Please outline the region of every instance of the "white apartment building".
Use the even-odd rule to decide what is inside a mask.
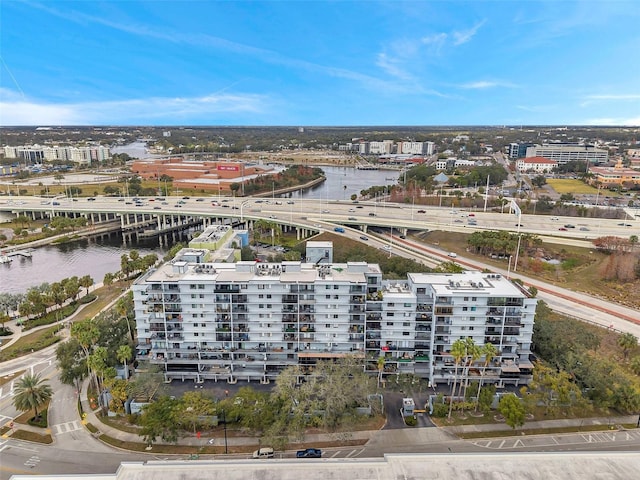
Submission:
[[[398,142],[398,153],[402,154],[423,155],[432,155],[435,150],[435,142]]]
[[[383,141],[375,141],[365,142],[361,143],[360,153],[366,153],[362,151],[363,143],[368,145],[365,149],[367,154],[376,155],[381,155],[394,153],[394,149],[395,145],[392,140],[385,140]]]
[[[579,144],[546,144],[542,145],[535,145],[527,147],[525,157],[543,157],[548,159],[557,161],[559,165],[563,165],[571,161],[588,162],[591,164],[602,164],[608,162],[608,150],[599,149],[591,145]]]
[[[82,147],[61,146],[35,146],[4,146],[4,158],[15,158],[27,160],[38,163],[46,161],[70,161],[84,165],[91,165],[92,163],[101,162],[110,158],[110,152],[109,148],[98,145]]]
[[[406,281],[383,282],[379,265],[352,261],[346,264],[286,262],[274,264],[251,262],[225,263],[205,263],[203,255],[188,254],[148,272],[133,284],[134,304],[138,338],[137,360],[161,366],[167,379],[222,380],[232,383],[251,380],[270,382],[288,365],[300,365],[310,370],[317,361],[348,356],[361,357],[365,369],[373,373],[378,372],[377,359],[385,357],[384,375],[407,373],[418,375],[434,384],[451,382],[454,372],[453,359],[448,352],[456,339],[470,337],[479,345],[491,341],[499,352],[482,378],[498,385],[527,383],[530,378],[532,366],[529,360],[536,300],[516,285],[499,275],[471,272],[460,274],[409,274]],[[470,370],[470,377],[479,376],[479,368]]]
[[[533,157],[531,158],[521,158],[516,161],[516,167],[519,172],[527,172],[544,173],[548,173],[554,170],[558,165],[558,161],[549,159],[542,157]]]

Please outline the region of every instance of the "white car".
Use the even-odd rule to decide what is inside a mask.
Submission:
[[[452,258],[457,258],[457,254],[454,252],[449,252],[447,255]]]

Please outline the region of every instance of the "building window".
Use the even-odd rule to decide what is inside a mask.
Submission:
[[[467,308],[466,306],[461,309],[466,312],[468,310],[468,306]]]
[[[259,294],[258,298],[259,296],[259,300],[260,299],[264,298],[264,294]]]
[[[331,295],[326,295],[326,297],[325,295],[326,299],[330,299],[331,297]]]
[[[403,326],[410,326],[410,322],[403,322]]]
[[[394,315],[394,312],[387,312],[386,316],[391,317],[395,316]]]
[[[413,305],[410,303],[404,303],[404,307],[407,308],[409,308]]]
[[[402,335],[405,336],[410,336],[410,332],[402,332]]]
[[[394,326],[394,322],[386,322],[386,325],[389,326]]]
[[[267,294],[266,298],[269,299],[273,298],[272,297],[272,295],[271,294]]]

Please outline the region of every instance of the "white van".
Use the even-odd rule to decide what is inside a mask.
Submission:
[[[264,447],[254,451],[252,456],[254,459],[273,458],[274,456],[274,449],[270,447]]]
[[[454,252],[450,252],[449,251],[448,256],[452,258],[457,258],[457,254]]]

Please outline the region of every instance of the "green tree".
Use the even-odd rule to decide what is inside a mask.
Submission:
[[[631,350],[636,348],[638,345],[638,340],[636,336],[631,333],[624,333],[619,336],[617,341],[618,345],[622,348],[625,361],[626,361]]]
[[[178,427],[180,420],[180,416],[179,401],[166,396],[162,396],[155,401],[143,407],[140,423],[142,427],[139,433],[148,445],[152,445],[159,436],[164,442],[176,443],[178,439]]]
[[[523,425],[524,425],[526,413],[525,408],[521,400],[515,394],[510,394],[502,397],[498,405],[498,410],[505,419],[507,425],[514,429]]]
[[[131,345],[121,345],[116,352],[116,356],[118,360],[123,363],[125,371],[125,379],[128,379],[129,375],[127,362],[131,359],[132,353]]]
[[[458,368],[461,362],[464,358],[466,354],[466,345],[464,340],[458,338],[452,345],[450,353],[454,360],[454,376],[450,398],[450,402],[448,416],[450,420],[453,408],[453,398],[456,392],[456,388],[458,375]]]
[[[94,283],[94,281],[90,275],[84,275],[79,279],[79,283],[81,287],[85,288],[86,290],[85,294],[89,294],[89,289]]]
[[[56,356],[60,373],[60,379],[62,383],[73,386],[79,391],[80,387],[80,382],[87,376],[87,370],[86,359],[76,338],[71,338],[69,341],[60,343],[56,349]]]
[[[34,414],[34,418],[38,418],[38,408],[47,402],[53,396],[53,391],[50,385],[46,384],[39,374],[32,374],[26,373],[17,383],[14,390],[13,403],[16,409],[23,412],[33,410]]]
[[[194,433],[203,423],[202,418],[204,417],[213,415],[216,410],[215,405],[212,399],[207,397],[200,391],[196,392],[185,392],[180,400],[178,407],[179,411],[180,424],[185,427],[188,427],[192,429]]]
[[[477,412],[480,402],[480,397],[487,368],[493,358],[497,355],[498,351],[494,344],[488,342],[484,344],[481,348],[481,352],[485,359],[483,365],[481,372],[480,379],[478,383],[478,389],[476,403],[476,410]]]

